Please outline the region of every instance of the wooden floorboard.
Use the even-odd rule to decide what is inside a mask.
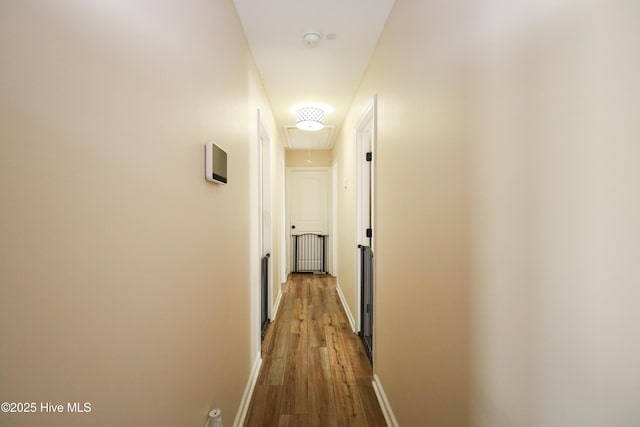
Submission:
[[[337,294],[335,278],[327,275],[296,274],[290,276],[283,288],[283,293],[277,318],[268,326],[262,348],[262,364],[247,416],[246,427],[381,427],[386,425],[372,386],[372,371],[361,341],[352,331]]]

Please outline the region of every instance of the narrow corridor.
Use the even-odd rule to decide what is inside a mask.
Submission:
[[[246,427],[272,426],[276,427],[311,426],[317,427],[348,426],[382,426],[386,425],[372,386],[372,371],[360,339],[352,331],[337,294],[335,278],[325,275],[293,274],[283,286],[282,300],[276,319],[269,327],[262,347],[263,361],[247,417]]]

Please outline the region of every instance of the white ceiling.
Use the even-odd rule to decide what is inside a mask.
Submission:
[[[334,137],[343,120],[368,64],[394,0],[233,0],[243,25],[250,48],[260,74],[278,126],[282,130],[286,149],[328,149],[332,147]],[[295,126],[295,116],[291,108],[303,104],[321,104],[331,108],[326,117],[326,129],[316,132],[299,131]],[[307,48],[303,41],[303,34],[314,31],[322,36],[317,47]]]

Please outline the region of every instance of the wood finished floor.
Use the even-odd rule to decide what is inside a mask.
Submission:
[[[353,333],[338,298],[334,277],[326,275],[292,274],[283,288],[282,298],[276,320],[268,327],[262,347],[262,364],[246,420],[245,427],[384,427],[386,424],[372,386],[372,370],[359,337]]]

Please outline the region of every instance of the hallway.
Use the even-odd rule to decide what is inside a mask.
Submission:
[[[0,324],[4,325],[0,355],[0,403],[10,410],[0,413],[0,427],[205,426],[211,410],[220,409],[225,427],[383,425],[382,416],[390,427],[639,426],[640,294],[640,1],[511,1],[367,0],[313,2],[276,0],[86,1],[0,0],[0,196]],[[328,236],[326,270],[335,276],[291,276],[292,235],[308,231]],[[306,211],[320,213],[318,199],[328,199],[317,226],[300,223],[291,212],[290,170],[327,171],[320,196],[299,203]],[[375,364],[372,371],[351,325],[363,312],[372,314]],[[362,309],[360,244],[375,249],[372,279],[376,298]],[[225,152],[227,184],[209,181],[205,146],[212,142]],[[263,312],[275,319],[262,346],[261,323]],[[51,413],[49,403],[66,411]],[[85,402],[92,411],[77,413]]]
[[[372,386],[372,370],[359,338],[352,332],[338,297],[335,278],[325,275],[293,274],[283,287],[282,300],[275,320],[268,328],[262,348],[263,361],[247,417],[246,427],[275,426],[315,426],[319,427],[342,426],[386,426]]]

